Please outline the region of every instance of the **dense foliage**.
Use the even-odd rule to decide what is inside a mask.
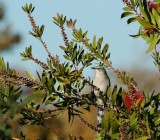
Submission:
[[[102,139],[115,140],[113,139],[129,140],[133,139],[140,140],[147,140],[160,139],[160,132],[159,128],[160,124],[160,113],[159,106],[160,94],[153,92],[152,93],[143,91],[137,87],[136,81],[125,71],[120,71],[113,67],[110,58],[110,54],[108,51],[109,45],[103,43],[103,37],[97,39],[95,35],[91,40],[87,36],[88,31],[84,31],[76,28],[76,20],[68,19],[64,16],[58,13],[53,19],[53,21],[61,31],[62,36],[64,41],[64,45],[59,46],[63,52],[64,62],[60,60],[58,55],[53,55],[48,49],[46,44],[42,39],[45,26],[38,26],[32,16],[32,12],[36,9],[30,3],[22,7],[26,13],[31,23],[32,29],[29,33],[34,37],[39,40],[48,54],[48,57],[45,63],[36,58],[32,52],[32,45],[26,47],[25,51],[21,54],[23,61],[31,60],[44,69],[41,74],[37,72],[38,80],[30,73],[26,71],[26,77],[20,76],[17,71],[9,67],[1,57],[0,60],[0,79],[4,85],[0,89],[0,116],[1,120],[0,131],[0,135],[2,139],[15,139],[11,134],[11,129],[12,129],[7,121],[12,118],[18,118],[18,122],[22,125],[41,125],[50,130],[51,128],[46,125],[46,118],[53,118],[58,115],[67,110],[68,112],[68,121],[74,123],[74,118],[77,117],[87,126],[93,130],[97,135],[96,139]],[[131,35],[131,37],[142,37],[149,45],[147,52],[152,52],[152,57],[157,68],[160,69],[160,62],[159,53],[156,48],[159,43],[160,38],[159,34],[160,30],[160,4],[159,0],[155,0],[155,2],[144,0],[122,0],[126,6],[124,9],[125,13],[122,13],[121,17],[129,17],[126,23],[138,22],[140,27],[137,35]],[[92,80],[84,76],[83,72],[86,68],[91,66],[95,62],[102,66],[112,70],[120,82],[120,88],[115,85],[108,86],[106,94],[100,96],[105,105],[104,107],[99,105],[95,102],[95,97],[92,92],[88,92],[80,94],[86,85],[87,85],[101,92],[97,87],[92,84]],[[103,120],[103,129],[99,130],[82,117],[83,111],[84,110],[90,111],[91,106],[102,108],[107,112]],[[24,85],[32,89],[32,93],[28,95],[25,98],[21,96],[25,93],[21,90]],[[66,28],[72,30],[72,41],[69,40],[65,31]],[[26,139],[22,131],[21,135],[21,139]],[[50,105],[52,109],[46,109]],[[53,134],[57,130],[52,130]],[[83,140],[83,137],[78,138]]]

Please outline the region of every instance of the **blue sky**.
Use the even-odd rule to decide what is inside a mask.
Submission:
[[[12,24],[13,32],[19,32],[22,36],[22,42],[14,47],[14,49],[8,52],[0,52],[0,55],[10,62],[11,67],[21,68],[20,67],[27,69],[29,71],[34,72],[35,70],[40,68],[33,63],[28,61],[26,62],[22,62],[19,53],[24,51],[26,46],[33,45],[33,52],[34,56],[45,62],[47,55],[39,41],[27,34],[31,30],[31,26],[26,14],[23,12],[21,7],[27,3],[32,3],[36,7],[33,13],[33,15],[38,25],[45,24],[45,31],[43,37],[43,39],[46,43],[50,51],[53,55],[57,54],[62,56],[62,51],[57,47],[64,44],[61,36],[59,28],[51,21],[53,21],[52,17],[56,15],[57,12],[61,13],[67,16],[67,18],[77,19],[77,27],[80,27],[84,30],[88,30],[91,38],[95,35],[98,37],[104,37],[104,42],[110,45],[109,51],[111,52],[111,60],[113,65],[117,68],[126,69],[136,64],[142,66],[149,68],[155,68],[151,58],[149,54],[145,54],[145,50],[147,49],[147,45],[145,43],[142,39],[134,39],[128,36],[131,34],[136,34],[138,29],[138,24],[127,25],[126,20],[120,18],[122,12],[123,12],[122,8],[125,6],[121,0],[102,0],[98,1],[88,0],[70,0],[66,1],[62,0],[43,1],[31,0],[0,0],[5,5],[6,9],[6,17],[5,22],[9,22]]]

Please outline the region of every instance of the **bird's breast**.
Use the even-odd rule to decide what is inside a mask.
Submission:
[[[93,80],[93,85],[100,89],[103,93],[104,94],[105,94],[107,87],[108,83],[109,84],[108,80],[100,79],[96,79],[98,80]],[[94,89],[95,94],[99,94],[99,91],[95,90]]]

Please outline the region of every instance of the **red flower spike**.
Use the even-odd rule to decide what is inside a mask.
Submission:
[[[134,101],[135,100],[136,102],[139,98],[140,99],[138,104],[141,105],[141,104],[144,99],[143,95],[139,92],[138,91],[135,95]]]
[[[156,11],[158,9],[158,5],[151,0],[148,0],[148,4],[150,8],[154,8]]]
[[[124,104],[127,109],[131,109],[132,105],[132,101],[127,92],[124,96],[124,100],[123,98],[124,102]]]
[[[132,108],[134,103],[138,100],[139,100],[138,104],[141,105],[141,104],[144,99],[143,95],[139,92],[137,92],[133,95],[133,99],[132,100],[128,93],[125,94],[123,100],[124,104],[127,109],[131,109]]]
[[[151,34],[153,34],[154,30],[153,29],[149,29],[143,28],[143,31],[146,33],[150,35]]]

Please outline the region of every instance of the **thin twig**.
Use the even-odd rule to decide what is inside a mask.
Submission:
[[[45,124],[42,125],[48,130],[56,134],[57,135],[58,135],[56,131],[49,127]]]
[[[70,46],[70,44],[68,40],[67,34],[65,32],[65,28],[62,26],[60,26],[61,30],[61,33],[63,37],[64,42],[68,49]]]
[[[37,38],[42,44],[44,48],[48,54],[48,55],[52,61],[53,60],[54,60],[51,54],[48,50],[46,43],[43,41],[41,37],[37,37]],[[32,26],[34,32],[36,32],[37,28],[37,27],[36,23],[34,19],[29,12],[28,16]]]
[[[92,124],[85,120],[79,115],[78,114],[79,119],[87,126],[94,131],[99,132],[98,128],[92,125]]]
[[[39,65],[44,69],[48,69],[47,63],[46,65],[45,63],[40,61],[40,60],[37,59],[32,56],[29,56],[29,58],[37,64]]]

